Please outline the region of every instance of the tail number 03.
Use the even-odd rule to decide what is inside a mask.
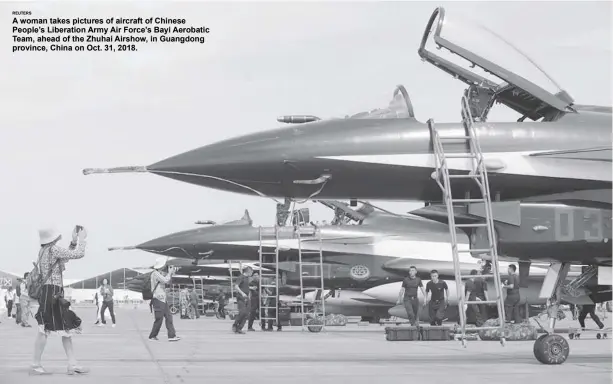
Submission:
[[[597,209],[591,210],[557,208],[555,211],[555,241],[562,241],[588,240],[597,241],[603,240],[604,234],[604,220],[610,220],[610,217],[604,218],[603,211]],[[583,226],[575,221],[583,221]]]

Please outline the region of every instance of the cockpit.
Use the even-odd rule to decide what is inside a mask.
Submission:
[[[522,121],[528,118],[532,120],[555,121],[566,113],[576,112],[573,106],[573,99],[529,57],[501,36],[475,22],[469,22],[447,17],[444,8],[440,7],[434,11],[426,27],[418,52],[421,58],[469,85],[464,94],[468,100],[471,113],[475,121],[485,122],[494,103],[500,103],[519,113],[522,117],[517,121]],[[433,42],[434,51],[426,47]]]
[[[394,91],[392,100],[387,108],[379,109],[375,109],[367,112],[363,112],[347,117],[351,119],[369,118],[367,119],[380,118],[414,118],[414,110],[409,96],[404,86],[399,84]]]
[[[465,21],[458,17],[448,18],[443,7],[438,7],[432,14],[427,24],[418,52],[422,60],[433,65],[468,85],[464,92],[472,121],[483,122],[487,121],[490,111],[495,104],[502,104],[522,116],[516,121],[521,122],[527,119],[547,122],[559,120],[565,113],[575,113],[582,108],[573,106],[574,99],[556,83],[536,62],[506,39],[484,26],[472,21]],[[415,118],[412,102],[404,86],[398,85],[394,91],[393,98],[388,107],[359,113],[344,118],[348,119],[376,119]],[[278,117],[278,122],[298,124],[314,122],[322,119],[311,115],[290,115]]]

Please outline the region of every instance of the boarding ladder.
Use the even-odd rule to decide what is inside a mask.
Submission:
[[[466,305],[497,304],[499,319],[499,327],[481,327],[471,328],[471,330],[488,330],[499,329],[501,337],[501,344],[505,346],[504,329],[505,323],[502,290],[491,201],[487,172],[467,98],[464,96],[461,101],[463,122],[465,136],[441,136],[437,130],[432,119],[427,122],[431,135],[433,146],[435,162],[435,171],[432,176],[442,190],[444,201],[447,209],[456,285],[458,289],[462,346],[466,347]],[[496,295],[496,300],[480,301],[466,301],[462,281],[476,276],[462,274],[459,257],[460,253],[480,254],[491,259],[492,269],[491,273],[478,276],[484,279],[493,278]],[[474,229],[486,227],[488,248],[482,249],[458,249],[457,228],[470,228]],[[455,224],[454,206],[461,204],[467,206],[472,203],[482,203],[485,211],[485,222],[465,224]],[[464,199],[454,198],[452,191],[452,180],[474,180],[480,191],[482,198],[471,198],[467,195]],[[450,174],[448,162],[449,159],[469,160],[470,170],[468,174]],[[445,145],[455,145],[459,143],[466,144],[469,153],[445,153]]]
[[[260,321],[265,323],[272,320],[279,324],[278,302],[280,282],[279,275],[279,227],[275,225],[274,227],[259,227],[259,261],[260,271],[259,288],[260,310]],[[271,305],[270,299],[276,301],[276,306]],[[265,289],[273,289],[272,294],[267,293]],[[274,310],[275,316],[270,315],[271,310]],[[275,284],[272,284],[273,280]]]
[[[323,261],[322,243],[319,229],[313,226],[294,226],[293,228],[276,226],[259,228],[259,263],[261,268],[259,286],[260,299],[264,302],[261,306],[261,320],[266,321],[273,320],[279,322],[277,306],[271,306],[268,299],[278,300],[279,289],[281,286],[279,257],[280,245],[279,231],[283,230],[293,231],[293,239],[297,240],[298,246],[298,271],[300,287],[300,294],[301,322],[303,331],[319,332],[325,328],[325,309]],[[315,270],[315,275],[308,274],[309,279],[318,278],[320,287],[312,303],[305,303],[305,295],[307,287],[305,287],[305,267],[312,267],[311,271]],[[306,319],[305,304],[313,304],[313,310],[310,314],[313,318]],[[315,249],[303,249],[302,241],[308,239],[313,244]],[[266,293],[266,287],[274,290],[273,295]],[[269,316],[270,310],[275,310],[276,316]],[[270,284],[273,279],[275,284]]]
[[[298,243],[298,260],[300,287],[302,326],[302,330],[308,330],[312,332],[321,332],[325,327],[326,318],[325,305],[325,301],[326,297],[325,292],[322,241],[319,228],[315,226],[295,226],[296,236]],[[305,319],[305,305],[304,266],[312,266],[315,275],[308,275],[312,279],[319,279],[320,285],[315,294],[312,304],[313,308],[312,313],[312,319]],[[304,250],[302,240],[306,238],[310,240],[313,247]],[[305,255],[308,261],[303,260]]]

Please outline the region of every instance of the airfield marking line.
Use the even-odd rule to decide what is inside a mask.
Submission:
[[[145,339],[142,333],[134,316],[129,315],[133,323],[135,328],[138,333],[143,345],[150,355],[151,359],[157,367],[163,378],[165,384],[172,384],[170,379],[164,370],[155,357],[152,350],[148,344],[148,340]]]

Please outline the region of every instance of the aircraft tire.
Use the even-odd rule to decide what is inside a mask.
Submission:
[[[543,364],[550,365],[556,365],[564,363],[568,358],[570,351],[569,345],[565,338],[556,334],[541,335],[535,342],[533,349],[534,355],[537,360]]]

